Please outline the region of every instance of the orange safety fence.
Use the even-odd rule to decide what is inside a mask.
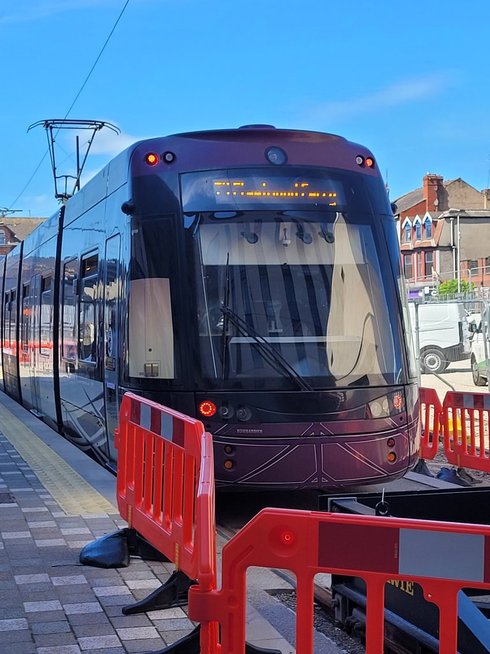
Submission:
[[[442,417],[442,406],[437,393],[435,389],[429,388],[419,387],[419,404],[421,427],[421,438],[420,457],[431,461],[437,453],[439,446],[440,429]]]
[[[458,466],[486,472],[490,472],[490,395],[486,393],[473,393],[447,392],[443,404],[442,429],[445,455],[449,463]]]
[[[220,590],[205,591],[197,585],[189,589],[189,617],[203,625],[218,621],[221,628],[220,651],[227,654],[242,654],[245,650],[246,596],[246,571],[251,566],[286,569],[295,573],[297,582],[296,613],[296,654],[313,654],[314,576],[318,573],[332,573],[359,577],[365,580],[367,589],[366,654],[384,654],[384,596],[386,583],[393,580],[411,580],[422,586],[427,600],[439,607],[439,653],[457,652],[458,592],[463,588],[478,588],[490,590],[490,527],[408,519],[351,515],[280,509],[264,509],[233,537],[225,546],[222,553],[222,586]],[[201,650],[202,654],[215,650]]]
[[[202,587],[209,590],[216,587],[215,489],[212,435],[206,432],[201,422],[144,398],[126,392],[123,398],[119,415],[119,426],[116,430],[116,444],[118,451],[117,498],[120,515],[135,529],[191,579],[197,579]]]

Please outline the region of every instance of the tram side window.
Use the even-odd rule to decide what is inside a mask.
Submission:
[[[26,283],[23,287],[22,296],[22,311],[21,334],[21,347],[23,352],[29,352],[29,325],[31,313],[30,296],[30,285]]]
[[[40,313],[39,350],[41,355],[48,356],[52,353],[52,338],[53,316],[52,287],[52,281],[51,277],[47,277],[41,279],[41,309]]]
[[[79,314],[79,330],[78,341],[79,349],[78,354],[80,360],[92,363],[96,363],[96,297],[98,266],[98,254],[93,254],[81,260],[81,280]]]

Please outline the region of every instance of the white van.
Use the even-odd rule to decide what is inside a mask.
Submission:
[[[442,373],[451,362],[467,359],[470,357],[470,333],[465,310],[462,303],[445,303],[441,302],[435,303],[418,304],[417,311],[414,302],[409,302],[410,316],[415,347],[418,339],[420,367],[422,373]]]
[[[471,349],[471,362],[472,376],[474,384],[478,386],[483,386],[487,385],[490,365],[490,342],[489,338],[490,334],[489,330],[490,312],[490,308],[488,308],[481,314],[471,314],[468,316],[469,328],[472,335],[470,343]]]

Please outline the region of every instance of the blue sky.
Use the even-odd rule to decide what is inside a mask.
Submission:
[[[439,173],[447,179],[461,177],[480,190],[489,185],[490,163],[489,61],[490,3],[486,0],[433,2],[384,0],[303,0],[130,0],[107,46],[68,118],[106,120],[120,127],[120,136],[105,130],[97,134],[86,168],[87,178],[133,141],[148,137],[198,129],[227,128],[255,122],[337,133],[371,148],[390,187],[392,199],[421,185],[425,172]],[[2,85],[0,108],[0,207],[23,210],[23,215],[48,215],[56,210],[50,161],[47,156],[28,185],[48,146],[43,128],[27,130],[32,123],[49,118],[63,118],[80,90],[127,0],[0,0],[0,66]],[[73,134],[59,134],[59,173],[73,169]]]

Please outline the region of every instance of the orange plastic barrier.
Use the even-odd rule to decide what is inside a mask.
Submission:
[[[440,429],[442,417],[442,406],[437,393],[435,389],[419,387],[419,404],[421,427],[421,440],[420,457],[431,461],[437,453],[439,446]]]
[[[191,579],[197,579],[202,587],[209,590],[216,587],[216,549],[215,526],[214,465],[212,438],[201,422],[131,393],[126,393],[123,398],[119,415],[119,426],[116,430],[116,445],[118,450],[117,499],[121,516]]]
[[[486,472],[490,472],[490,395],[486,393],[470,393],[448,392],[445,397],[443,405],[443,435],[445,456],[450,464]]]
[[[296,654],[313,654],[314,575],[322,571],[362,577],[367,587],[366,654],[384,654],[384,601],[385,583],[398,579],[415,581],[423,587],[426,599],[439,607],[440,652],[444,654],[457,652],[458,591],[465,587],[490,589],[490,527],[407,519],[375,517],[265,508],[224,546],[222,556],[222,589],[205,592],[197,585],[189,589],[189,616],[203,625],[218,620],[221,626],[221,652],[228,654],[242,654],[245,650],[246,586],[246,570],[251,566],[288,569],[296,575],[297,587]]]

